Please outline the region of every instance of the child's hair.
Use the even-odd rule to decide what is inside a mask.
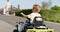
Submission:
[[[34,10],[38,5],[40,9],[40,5],[36,4],[34,4],[33,7]]]

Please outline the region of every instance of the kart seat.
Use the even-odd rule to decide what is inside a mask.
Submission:
[[[36,16],[33,21],[34,22],[34,26],[42,26],[44,21],[43,22],[43,18],[39,16]]]

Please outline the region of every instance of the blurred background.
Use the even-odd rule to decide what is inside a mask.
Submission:
[[[20,13],[22,12],[26,14],[26,15],[31,13],[32,12],[32,8],[34,4],[39,4],[41,7],[42,8],[40,12],[39,12],[46,21],[50,21],[60,23],[60,0],[0,0],[0,15],[4,15],[4,13],[7,14],[3,11],[8,11],[9,13],[9,15],[22,16]]]

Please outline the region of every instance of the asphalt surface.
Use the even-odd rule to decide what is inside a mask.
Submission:
[[[0,32],[13,32],[14,28],[15,29],[17,28],[15,26],[17,21],[21,21],[19,22],[23,21],[23,23],[26,19],[22,17],[12,16],[10,16],[0,15]],[[54,29],[55,31],[56,32],[60,32],[60,24],[58,23],[48,22],[46,21],[44,22],[47,27],[51,29]]]
[[[15,27],[9,24],[4,21],[0,20],[0,32],[11,32],[15,29],[17,29]]]
[[[48,22],[46,20],[45,24],[48,28],[53,29],[54,29],[54,32],[60,32],[60,23]]]

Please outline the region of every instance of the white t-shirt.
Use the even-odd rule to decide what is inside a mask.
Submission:
[[[28,15],[28,18],[32,19],[30,21],[30,23],[33,23],[34,17],[38,16],[42,16],[38,13],[32,13]]]

